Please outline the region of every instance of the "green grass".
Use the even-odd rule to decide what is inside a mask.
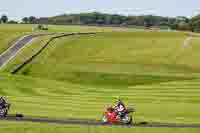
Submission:
[[[15,33],[11,32],[13,33],[5,32],[7,33],[3,32],[0,31],[0,55],[2,53],[11,46],[11,43],[19,38],[21,34],[19,33]]]
[[[84,126],[68,125],[64,125],[48,124],[44,124],[26,123],[7,122],[3,121],[5,122],[1,122],[0,132],[6,132],[19,133],[17,132],[24,133],[64,133],[68,132],[73,133],[113,133],[119,133],[123,132],[130,133],[134,132],[135,133],[153,133],[158,132],[169,133],[173,132],[174,133],[189,133],[187,132],[194,133],[198,133],[199,131],[199,129],[192,129],[176,128],[172,129],[168,128],[138,128],[131,127],[133,128],[123,127],[125,128],[120,127],[116,127],[98,126],[100,127],[92,126]]]
[[[200,37],[193,37],[193,39],[191,41],[190,45],[186,46],[186,48],[182,49],[181,50],[180,54],[178,55],[178,59],[176,63],[176,64],[185,65],[186,65],[191,68],[197,71],[199,71],[200,65],[200,63],[196,60],[199,58],[200,58],[199,50],[200,48],[199,41],[200,43]]]
[[[48,36],[47,36],[36,38],[19,52],[16,56],[16,57],[11,60],[13,61],[11,61],[5,66],[4,67],[1,71],[6,71],[11,72],[17,67],[21,64],[25,62],[27,60],[31,58],[31,56],[37,53],[50,39],[52,37],[56,35],[50,35]]]
[[[182,48],[183,43],[187,36],[185,33],[173,32],[146,32],[118,32],[100,33],[96,35],[80,36],[69,37],[57,40],[51,43],[47,49],[31,63],[19,72],[19,74],[40,77],[65,81],[70,81],[73,83],[100,84],[101,85],[107,84],[114,85],[119,85],[150,84],[173,80],[183,80],[184,78],[177,77],[176,75],[190,74],[199,72],[198,63],[195,59],[190,56],[182,56],[183,53]],[[190,53],[188,48],[184,52]],[[181,63],[181,59],[185,61],[185,64]],[[194,54],[198,55],[197,49]],[[196,64],[196,68],[192,67]],[[192,62],[190,64],[186,62]],[[196,42],[192,42],[192,44]]]
[[[32,32],[32,26],[34,25],[24,25],[8,24],[0,24],[0,55],[3,52],[12,45],[12,42],[17,40],[18,39],[22,36],[28,34]]]
[[[60,119],[81,119],[100,120],[103,112],[106,105],[113,103],[116,99],[116,96],[121,96],[127,105],[131,106],[135,106],[137,111],[135,115],[136,122],[148,121],[149,122],[166,122],[189,123],[200,123],[200,119],[196,116],[200,116],[200,109],[198,105],[200,101],[199,95],[199,80],[188,80],[177,82],[171,82],[163,83],[155,85],[144,85],[124,87],[120,87],[115,86],[111,87],[102,87],[87,85],[72,84],[68,82],[63,82],[51,80],[46,80],[38,78],[33,78],[21,76],[14,76],[5,74],[1,75],[0,94],[7,96],[10,102],[12,103],[11,114],[18,113],[22,113],[27,116],[44,117]]]
[[[22,113],[27,116],[44,117],[55,119],[79,119],[100,120],[106,105],[115,102],[117,96],[121,96],[125,103],[136,108],[135,119],[136,123],[145,121],[149,122],[188,123],[200,123],[200,119],[196,116],[200,116],[199,97],[200,90],[199,77],[199,63],[197,60],[199,57],[199,48],[198,44],[200,40],[198,37],[194,37],[191,42],[187,47],[183,48],[183,42],[188,37],[186,33],[176,32],[134,31],[123,29],[117,29],[117,32],[108,32],[112,29],[104,29],[107,33],[98,33],[97,35],[77,36],[62,38],[54,41],[36,58],[16,75],[10,75],[6,73],[35,53],[49,37],[37,39],[19,53],[17,57],[9,63],[0,75],[1,84],[0,85],[0,94],[6,96],[12,104],[11,113]],[[125,132],[198,132],[199,130],[186,129],[186,130],[179,129],[135,128],[127,128]],[[82,31],[91,31],[87,28],[94,28],[92,31],[97,27],[82,27],[66,26],[65,29],[61,26],[50,26],[52,31],[58,31],[69,32],[81,30]],[[91,132],[122,132],[123,128],[118,128],[90,127]],[[42,132],[53,131],[65,132],[68,128],[57,126],[46,130],[47,124],[38,124]],[[8,128],[11,132],[17,129],[24,131],[30,132],[35,126],[32,122],[27,129],[20,128],[20,124],[16,124],[13,128]],[[72,132],[88,132],[88,127],[74,127],[69,130]],[[41,131],[35,128],[36,133]]]
[[[56,33],[61,32],[70,32],[68,33],[75,32],[100,32],[117,31],[132,31],[136,29],[119,28],[105,27],[86,26],[60,26],[50,25],[48,26],[49,30],[47,31],[34,31],[33,33],[32,29],[38,25],[28,24],[0,24],[0,53],[4,52],[6,49],[10,47],[13,41],[15,41],[19,38],[24,35],[35,33],[52,32]]]
[[[8,122],[4,121],[0,123],[1,126],[0,129],[1,132],[12,133],[55,133],[64,133],[68,132],[73,133],[120,133],[124,132],[129,133],[153,133],[157,132],[168,133],[199,133],[200,130],[199,129],[195,129],[175,128],[144,128],[134,127],[130,128],[126,127],[117,127],[99,126],[100,127],[92,126],[86,126],[68,125],[64,125],[48,124],[44,124],[28,123],[24,123]]]

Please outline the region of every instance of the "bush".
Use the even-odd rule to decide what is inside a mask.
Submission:
[[[9,21],[8,20],[8,24],[18,24],[18,22],[13,20]]]
[[[178,25],[178,30],[189,31],[191,31],[191,27],[188,23],[184,22],[180,22]]]
[[[48,27],[40,24],[41,25],[38,25],[37,29],[40,30],[48,30]]]

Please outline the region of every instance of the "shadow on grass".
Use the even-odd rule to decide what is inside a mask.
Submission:
[[[173,76],[169,76],[151,75],[146,75],[128,74],[114,74],[106,73],[88,72],[67,72],[64,77],[59,77],[58,80],[67,81],[74,83],[89,85],[108,86],[128,86],[154,84],[164,82],[175,81],[190,80],[195,79],[191,77]]]

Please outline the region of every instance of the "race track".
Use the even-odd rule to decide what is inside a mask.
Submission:
[[[38,34],[34,35],[30,35],[24,36],[19,39],[9,48],[3,53],[0,55],[0,69],[10,61],[8,60],[10,60],[14,57],[15,57],[18,52],[25,46],[29,43],[35,38],[41,36],[48,35],[46,34]]]
[[[138,123],[129,125],[117,124],[104,124],[100,121],[74,120],[58,120],[45,118],[35,117],[24,117],[8,116],[8,117],[0,119],[2,121],[7,121],[26,122],[31,122],[42,123],[57,124],[61,124],[76,125],[95,126],[117,126],[136,127],[144,127],[151,128],[149,127],[156,128],[200,128],[200,124],[186,124],[168,123],[145,123],[147,122],[142,123]],[[20,39],[2,54],[0,56],[0,68],[1,68],[11,59],[16,56],[17,53],[25,46],[35,38],[39,36],[45,35],[46,34],[42,34],[38,35],[31,35],[25,36]],[[71,35],[70,33],[69,35]],[[73,33],[72,35],[74,35]]]
[[[25,122],[32,122],[41,123],[58,124],[76,125],[89,126],[115,126],[132,127],[139,127],[156,128],[200,128],[200,124],[186,124],[168,123],[140,123],[128,125],[120,124],[104,124],[100,121],[93,121],[75,120],[57,120],[45,118],[25,117],[21,117],[11,116],[6,117],[8,118],[3,118],[0,120],[4,121],[8,121]]]

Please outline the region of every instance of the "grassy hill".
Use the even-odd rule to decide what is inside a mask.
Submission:
[[[138,110],[136,116],[137,121],[147,120],[148,121],[175,122],[200,122],[195,116],[200,115],[194,110],[198,109],[197,104],[200,100],[197,95],[199,91],[198,86],[199,79],[198,76],[199,69],[194,69],[194,67],[198,68],[198,63],[190,56],[176,56],[192,53],[195,57],[195,50],[190,50],[197,45],[198,38],[194,38],[191,43],[185,51],[182,50],[184,42],[188,36],[186,33],[174,32],[155,32],[142,31],[138,32],[114,32],[100,33],[96,35],[76,36],[59,39],[54,41],[36,58],[32,62],[26,66],[18,73],[19,77],[12,77],[14,80],[6,79],[4,82],[7,91],[6,95],[10,95],[9,99],[15,104],[22,102],[14,110],[23,112],[29,115],[36,115],[50,117],[66,118],[85,119],[100,119],[104,107],[108,104],[114,102],[117,96],[122,96],[128,104],[135,104]],[[29,56],[31,48],[27,48],[12,62],[16,62],[23,58],[23,54]],[[32,46],[45,40],[36,40]],[[180,61],[185,60],[185,65]],[[2,94],[4,94],[5,89],[2,89]],[[45,106],[36,107],[41,104]],[[10,70],[5,69],[4,73]],[[187,61],[192,63],[187,65]],[[6,87],[7,83],[11,86]],[[38,77],[36,78],[28,78],[30,77]],[[37,110],[37,114],[33,113]],[[17,98],[17,95],[22,97]]]
[[[116,28],[114,29],[110,27],[101,28],[93,26],[62,26],[48,25],[49,30],[47,31],[32,31],[33,28],[37,27],[37,25],[29,24],[0,24],[0,53],[1,53],[11,46],[12,42],[15,41],[22,36],[28,34],[34,33],[49,32],[55,32],[53,33],[62,32],[70,32],[68,33],[75,32],[93,32],[97,31],[100,32],[104,31],[121,30],[129,30],[131,29]]]
[[[36,116],[53,118],[62,119],[81,119],[100,120],[105,107],[109,104],[115,102],[117,96],[121,96],[126,103],[131,106],[135,106],[137,111],[135,115],[136,122],[148,121],[149,122],[166,122],[189,123],[200,123],[198,116],[199,116],[200,109],[198,105],[200,101],[199,95],[199,79],[169,82],[162,83],[154,85],[141,85],[125,87],[100,87],[92,85],[72,84],[68,82],[63,82],[52,80],[46,80],[38,78],[33,78],[21,76],[14,76],[5,74],[1,75],[0,93],[6,96],[12,104],[11,113],[22,113],[28,116]]]
[[[7,49],[8,48],[9,48],[12,43],[12,41],[14,41],[24,34],[28,33],[26,32],[31,32],[31,28],[27,25],[28,26],[22,25],[18,25],[20,26],[14,25],[12,25],[0,24],[0,53],[1,53]]]
[[[50,26],[52,31],[58,32],[95,31],[107,31],[96,35],[74,36],[58,39],[54,41],[36,58],[17,73],[17,75],[10,75],[9,72],[15,67],[39,50],[50,37],[45,37],[36,39],[27,47],[22,50],[0,73],[0,95],[5,95],[12,104],[11,113],[22,113],[28,116],[44,117],[60,119],[79,119],[100,120],[106,105],[110,104],[115,102],[117,96],[121,96],[126,104],[136,107],[135,121],[138,122],[148,121],[146,122],[200,123],[199,115],[200,110],[199,105],[200,100],[199,95],[200,90],[199,65],[198,59],[200,46],[198,44],[200,40],[198,37],[193,37],[187,44],[188,33],[176,32],[142,31],[138,31],[123,29],[100,28],[88,30],[88,27],[71,27],[57,26],[59,27]],[[130,132],[134,131],[137,132],[178,132],[199,131],[195,130],[151,129],[138,128],[134,129],[113,128],[95,127],[97,132],[125,131]],[[63,132],[67,130],[75,132],[88,132],[88,128],[82,127],[79,128],[75,127],[68,129],[69,126],[63,127],[53,125],[50,130]],[[19,124],[14,123],[15,127],[7,129],[11,131],[19,128],[23,125],[29,125],[28,130],[39,126],[31,123]],[[41,124],[39,127],[42,131],[47,132],[45,128],[48,124]],[[94,131],[93,126],[89,130]]]
[[[74,133],[86,133],[90,132],[95,133],[120,133],[124,132],[129,133],[147,133],[153,133],[157,132],[168,133],[174,132],[172,133],[186,133],[190,132],[195,133],[199,133],[199,130],[197,129],[185,128],[151,128],[127,127],[118,127],[102,126],[96,127],[98,126],[86,126],[68,125],[61,125],[51,124],[33,123],[27,123],[29,122],[23,123],[24,122],[18,123],[14,122],[10,122],[2,121],[4,122],[0,122],[0,123],[2,126],[0,129],[0,131],[10,133],[16,133],[20,132],[25,133],[63,133],[69,132]]]
[[[42,54],[21,70],[19,74],[46,78],[64,81],[68,81],[75,83],[101,85],[109,85],[114,86],[125,85],[150,84],[168,81],[183,80],[184,77],[181,78],[177,75],[189,75],[192,73],[198,73],[200,69],[198,68],[199,64],[195,59],[199,57],[198,52],[198,38],[194,38],[187,47],[183,48],[184,42],[188,36],[186,33],[172,32],[149,32],[140,31],[136,32],[115,32],[99,33],[95,35],[80,36],[76,36],[59,39],[54,41],[44,50]],[[17,59],[21,59],[20,55]]]

